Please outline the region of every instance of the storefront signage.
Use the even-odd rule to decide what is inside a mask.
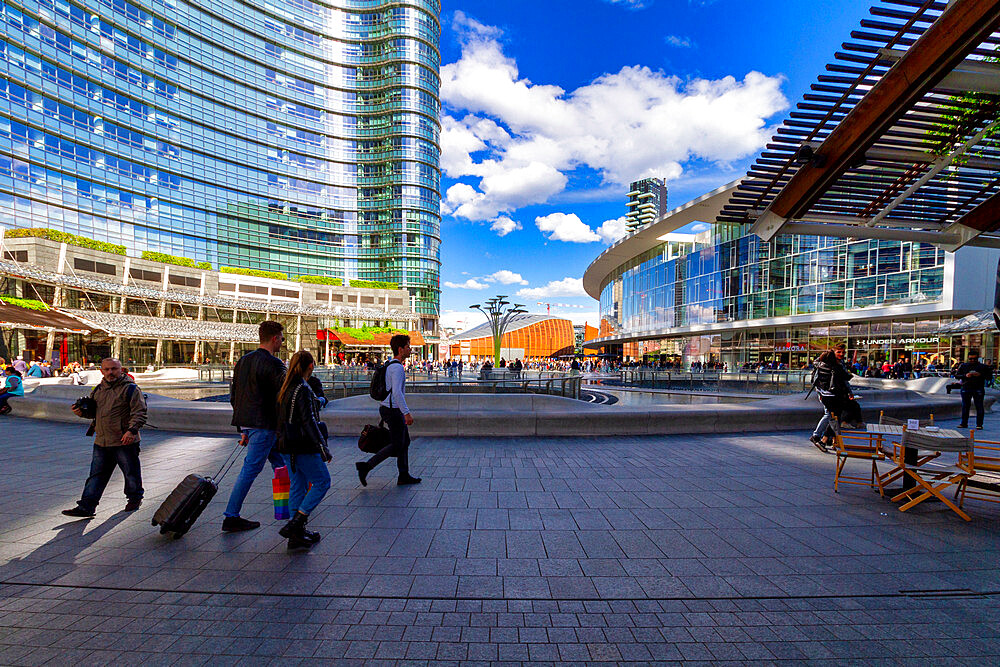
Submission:
[[[890,345],[926,344],[939,342],[939,336],[933,336],[929,337],[897,337],[889,338],[867,339],[858,341],[858,346],[861,347],[869,346]]]

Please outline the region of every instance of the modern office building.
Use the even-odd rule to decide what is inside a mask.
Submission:
[[[630,184],[627,200],[626,228],[628,232],[633,232],[639,228],[655,221],[667,212],[668,191],[665,180],[657,178],[646,178]]]
[[[548,315],[520,314],[512,318],[501,340],[501,356],[509,362],[519,358],[523,361],[532,361],[570,355],[574,354],[575,342],[574,326],[570,320]],[[453,336],[450,341],[450,357],[466,361],[492,358],[494,351],[492,331],[489,323],[484,323]]]
[[[223,266],[398,283],[408,291],[424,331],[436,332],[439,299],[440,187],[439,156],[439,0],[233,1],[175,2],[171,0],[5,0],[0,3],[0,226],[50,228],[126,246],[130,255],[154,250]]]
[[[648,358],[687,365],[695,361],[727,363],[731,369],[769,361],[800,369],[836,341],[848,344],[850,358],[880,361],[906,356],[927,361],[962,358],[961,347],[980,347],[985,358],[997,359],[996,337],[964,332],[951,326],[955,320],[993,307],[995,276],[1000,250],[968,246],[952,254],[927,243],[789,235],[780,235],[765,243],[745,225],[713,224],[710,230],[681,241],[672,231],[697,220],[712,224],[737,185],[731,184],[674,210],[655,224],[625,238],[603,252],[586,270],[583,287],[600,302],[601,335],[587,344],[588,349],[602,345],[626,359]]]
[[[103,245],[78,236],[57,242],[47,230],[30,230],[42,237],[0,230],[0,358],[50,359],[57,368],[67,361],[98,361],[109,354],[132,364],[232,363],[240,354],[257,346],[257,324],[266,319],[279,320],[285,327],[284,359],[300,348],[311,351],[319,364],[337,363],[361,355],[387,356],[389,331],[410,332],[417,359],[433,354],[418,329],[420,315],[411,309],[411,297],[405,290],[356,280],[343,284],[323,284],[287,279],[281,274],[269,276],[211,270],[179,257],[130,257],[123,246]]]

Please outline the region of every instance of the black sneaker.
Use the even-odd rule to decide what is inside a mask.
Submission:
[[[138,499],[129,499],[123,511],[130,512],[135,511],[139,509],[142,503],[142,498]]]
[[[366,487],[367,485],[366,477],[369,471],[367,464],[367,462],[356,462],[356,467],[358,475],[361,485]]]
[[[809,439],[811,443],[815,445],[819,450],[825,453],[829,451],[828,450],[827,446],[823,443],[822,439],[812,434]]]
[[[95,516],[95,512],[91,510],[87,510],[79,506],[64,511],[63,509],[62,514],[66,516],[80,518],[92,518]]]
[[[222,529],[225,532],[241,532],[255,529],[260,527],[260,523],[256,521],[247,520],[241,517],[226,517],[223,522]]]
[[[965,429],[969,428],[967,424],[961,424],[957,427],[961,429]]]
[[[422,482],[421,478],[409,476],[398,479],[397,484],[399,486],[418,484]]]

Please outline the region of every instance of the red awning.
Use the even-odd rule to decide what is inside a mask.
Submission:
[[[0,326],[11,328],[42,330],[53,330],[64,333],[73,333],[88,334],[92,331],[87,325],[68,315],[52,310],[40,311],[17,306],[0,301]]]
[[[317,331],[317,340],[326,341],[328,333],[331,341],[338,341],[347,347],[372,348],[372,347],[385,348],[390,348],[389,342],[394,334],[390,333],[371,333],[372,338],[368,339],[362,338],[356,338],[342,331],[322,329]],[[411,347],[422,347],[425,343],[424,339],[420,332],[412,331],[408,331],[411,341]]]

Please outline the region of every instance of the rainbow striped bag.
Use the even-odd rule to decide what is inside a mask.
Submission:
[[[287,467],[283,466],[275,469],[274,477],[272,481],[272,485],[274,506],[274,516],[276,520],[290,520],[289,503],[290,482]]]

